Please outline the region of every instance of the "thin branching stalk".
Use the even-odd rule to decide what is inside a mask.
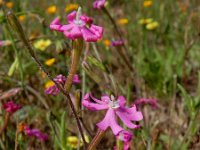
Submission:
[[[74,106],[72,102],[71,98],[68,93],[69,92],[66,92],[64,88],[61,87],[53,78],[50,74],[43,66],[36,56],[36,55],[32,47],[28,41],[23,30],[21,25],[16,17],[13,13],[9,12],[7,15],[8,21],[12,28],[16,31],[20,38],[23,42],[28,50],[31,56],[34,61],[38,66],[47,76],[57,87],[69,102],[70,106],[72,110],[73,114],[75,117],[79,131],[81,135],[84,145],[85,149],[87,144],[88,143],[86,143],[83,132],[78,115],[77,114]]]
[[[122,45],[125,51],[123,51],[123,49],[117,51],[120,55],[120,57],[121,55],[124,62],[125,62],[127,66],[130,70],[130,71],[134,71],[134,69],[130,63],[129,58],[127,58],[127,53],[128,49],[124,43],[123,45]],[[122,35],[115,21],[109,12],[104,6],[103,8],[103,12],[106,14],[113,25],[116,32],[120,40],[123,40]]]

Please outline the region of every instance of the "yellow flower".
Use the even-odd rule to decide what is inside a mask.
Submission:
[[[153,20],[152,18],[148,18],[146,19],[140,19],[138,23],[143,25],[151,23]]]
[[[153,30],[159,26],[159,23],[155,21],[153,22],[152,22],[146,25],[146,29],[151,30]]]
[[[150,0],[145,0],[143,3],[143,7],[150,7],[152,5],[152,1]]]
[[[118,24],[123,25],[128,24],[129,20],[126,18],[122,18],[118,20]]]
[[[47,40],[42,39],[37,41],[33,44],[34,46],[34,47],[42,51],[44,51],[50,44],[51,46],[51,40],[47,39]]]
[[[20,22],[21,20],[21,22],[25,20],[25,15],[20,15],[18,18]]]
[[[47,81],[45,84],[45,89],[50,87],[54,85],[54,82],[52,81]]]
[[[104,45],[108,47],[109,45],[110,47],[110,40],[107,39],[103,41]]]
[[[69,4],[65,7],[65,11],[68,12],[78,9],[79,5],[78,7],[78,4]]]
[[[51,14],[55,14],[57,9],[55,5],[51,5],[53,6],[49,6],[46,11],[47,13]]]
[[[56,61],[55,58],[53,58],[46,60],[45,63],[47,66],[52,66],[55,62]]]
[[[7,2],[6,5],[7,8],[12,8],[14,4],[11,2]]]
[[[78,138],[75,136],[70,136],[68,137],[67,138],[67,145],[68,145],[72,148],[77,148],[78,146]],[[85,139],[88,144],[89,142],[89,137],[87,136],[85,136]],[[81,139],[80,144],[80,146],[83,146],[83,143]]]

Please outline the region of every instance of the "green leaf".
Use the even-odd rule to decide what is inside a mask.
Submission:
[[[88,56],[87,59],[87,60],[90,64],[94,65],[103,71],[105,71],[105,68],[103,64],[95,58],[93,57]]]
[[[15,69],[17,69],[19,65],[19,60],[18,62],[17,56],[9,69],[8,74],[8,76],[12,76],[14,73]]]

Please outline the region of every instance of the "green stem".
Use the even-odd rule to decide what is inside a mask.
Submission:
[[[65,83],[65,89],[68,93],[70,91],[74,76],[76,74],[80,59],[81,54],[83,47],[83,40],[81,39],[76,39],[78,40],[74,40],[73,43],[72,56],[72,60],[69,73],[67,79],[67,81]]]

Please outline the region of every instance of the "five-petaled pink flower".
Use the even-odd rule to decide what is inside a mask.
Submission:
[[[82,38],[87,42],[95,42],[100,39],[102,38],[103,32],[103,28],[99,26],[93,24],[92,25],[93,21],[90,17],[81,14],[81,9],[79,8],[77,12],[75,11],[74,11],[67,16],[67,21],[68,19],[69,24],[63,25],[60,23],[60,18],[58,17],[53,20],[50,25],[50,29],[58,31],[63,32],[66,37],[73,40]]]
[[[5,102],[7,103],[3,104],[3,109],[6,109],[4,110],[10,113],[13,113],[22,108],[21,107],[19,104],[16,104],[12,101],[8,101],[10,102]]]
[[[31,129],[30,127],[26,126],[24,129],[25,134],[31,137],[33,136],[37,138],[41,141],[45,141],[48,140],[48,135],[43,133],[38,129]]]
[[[113,96],[109,97],[110,96],[103,96],[102,95],[101,100],[99,100],[95,98],[90,94],[87,93],[84,97],[83,102],[82,100],[82,105],[91,110],[95,110],[93,111],[99,110],[103,110],[107,109],[107,112],[104,118],[101,122],[97,123],[98,128],[104,131],[109,127],[111,128],[114,134],[114,135],[118,135],[121,131],[125,131],[124,130],[117,122],[117,115],[125,125],[130,128],[134,129],[139,127],[140,126],[135,124],[131,121],[139,121],[143,119],[143,116],[141,112],[136,110],[136,106],[134,105],[130,108],[126,107],[126,100],[123,96],[119,96],[115,101],[115,98]],[[89,99],[92,98],[96,103],[93,102]]]
[[[57,87],[55,84],[45,89],[45,93],[49,95],[50,94],[54,95],[54,96],[58,94],[60,91],[58,87],[57,89]],[[54,81],[61,85],[63,88],[65,84],[67,78],[61,74],[57,76],[56,77],[55,79],[54,77]],[[74,84],[79,84],[81,82],[77,74],[75,74],[72,82]]]
[[[95,0],[93,3],[93,8],[98,9],[100,9],[104,7],[106,0]]]

